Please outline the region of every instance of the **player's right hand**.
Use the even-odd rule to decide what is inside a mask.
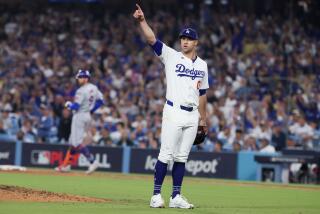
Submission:
[[[64,105],[66,108],[70,108],[72,104],[72,102],[70,101],[66,101]]]
[[[140,22],[145,20],[143,11],[142,11],[141,7],[137,4],[136,5],[137,9],[135,11],[133,15],[133,17],[137,19],[139,22],[140,20]]]

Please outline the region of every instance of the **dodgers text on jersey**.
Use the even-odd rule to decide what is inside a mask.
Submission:
[[[190,69],[185,67],[185,65],[181,64],[177,64],[176,66],[177,70],[176,68],[175,72],[178,73],[178,76],[183,77],[183,76],[187,77],[191,77],[192,81],[193,80],[197,78],[203,78],[205,76],[205,72],[200,70],[195,70],[194,68]]]

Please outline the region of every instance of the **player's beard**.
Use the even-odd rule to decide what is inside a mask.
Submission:
[[[85,85],[88,81],[87,81],[83,79],[81,80],[80,81],[79,79],[78,84],[81,86]]]

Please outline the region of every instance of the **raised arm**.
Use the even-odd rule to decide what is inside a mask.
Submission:
[[[134,18],[138,20],[140,27],[148,43],[148,44],[153,45],[156,43],[156,38],[154,33],[148,24],[144,16],[144,14],[141,8],[137,3],[136,5],[137,9],[135,11],[133,15]]]

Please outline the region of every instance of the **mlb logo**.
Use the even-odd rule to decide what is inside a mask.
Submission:
[[[31,154],[31,163],[37,165],[49,165],[50,163],[50,151],[42,150],[33,150]]]

